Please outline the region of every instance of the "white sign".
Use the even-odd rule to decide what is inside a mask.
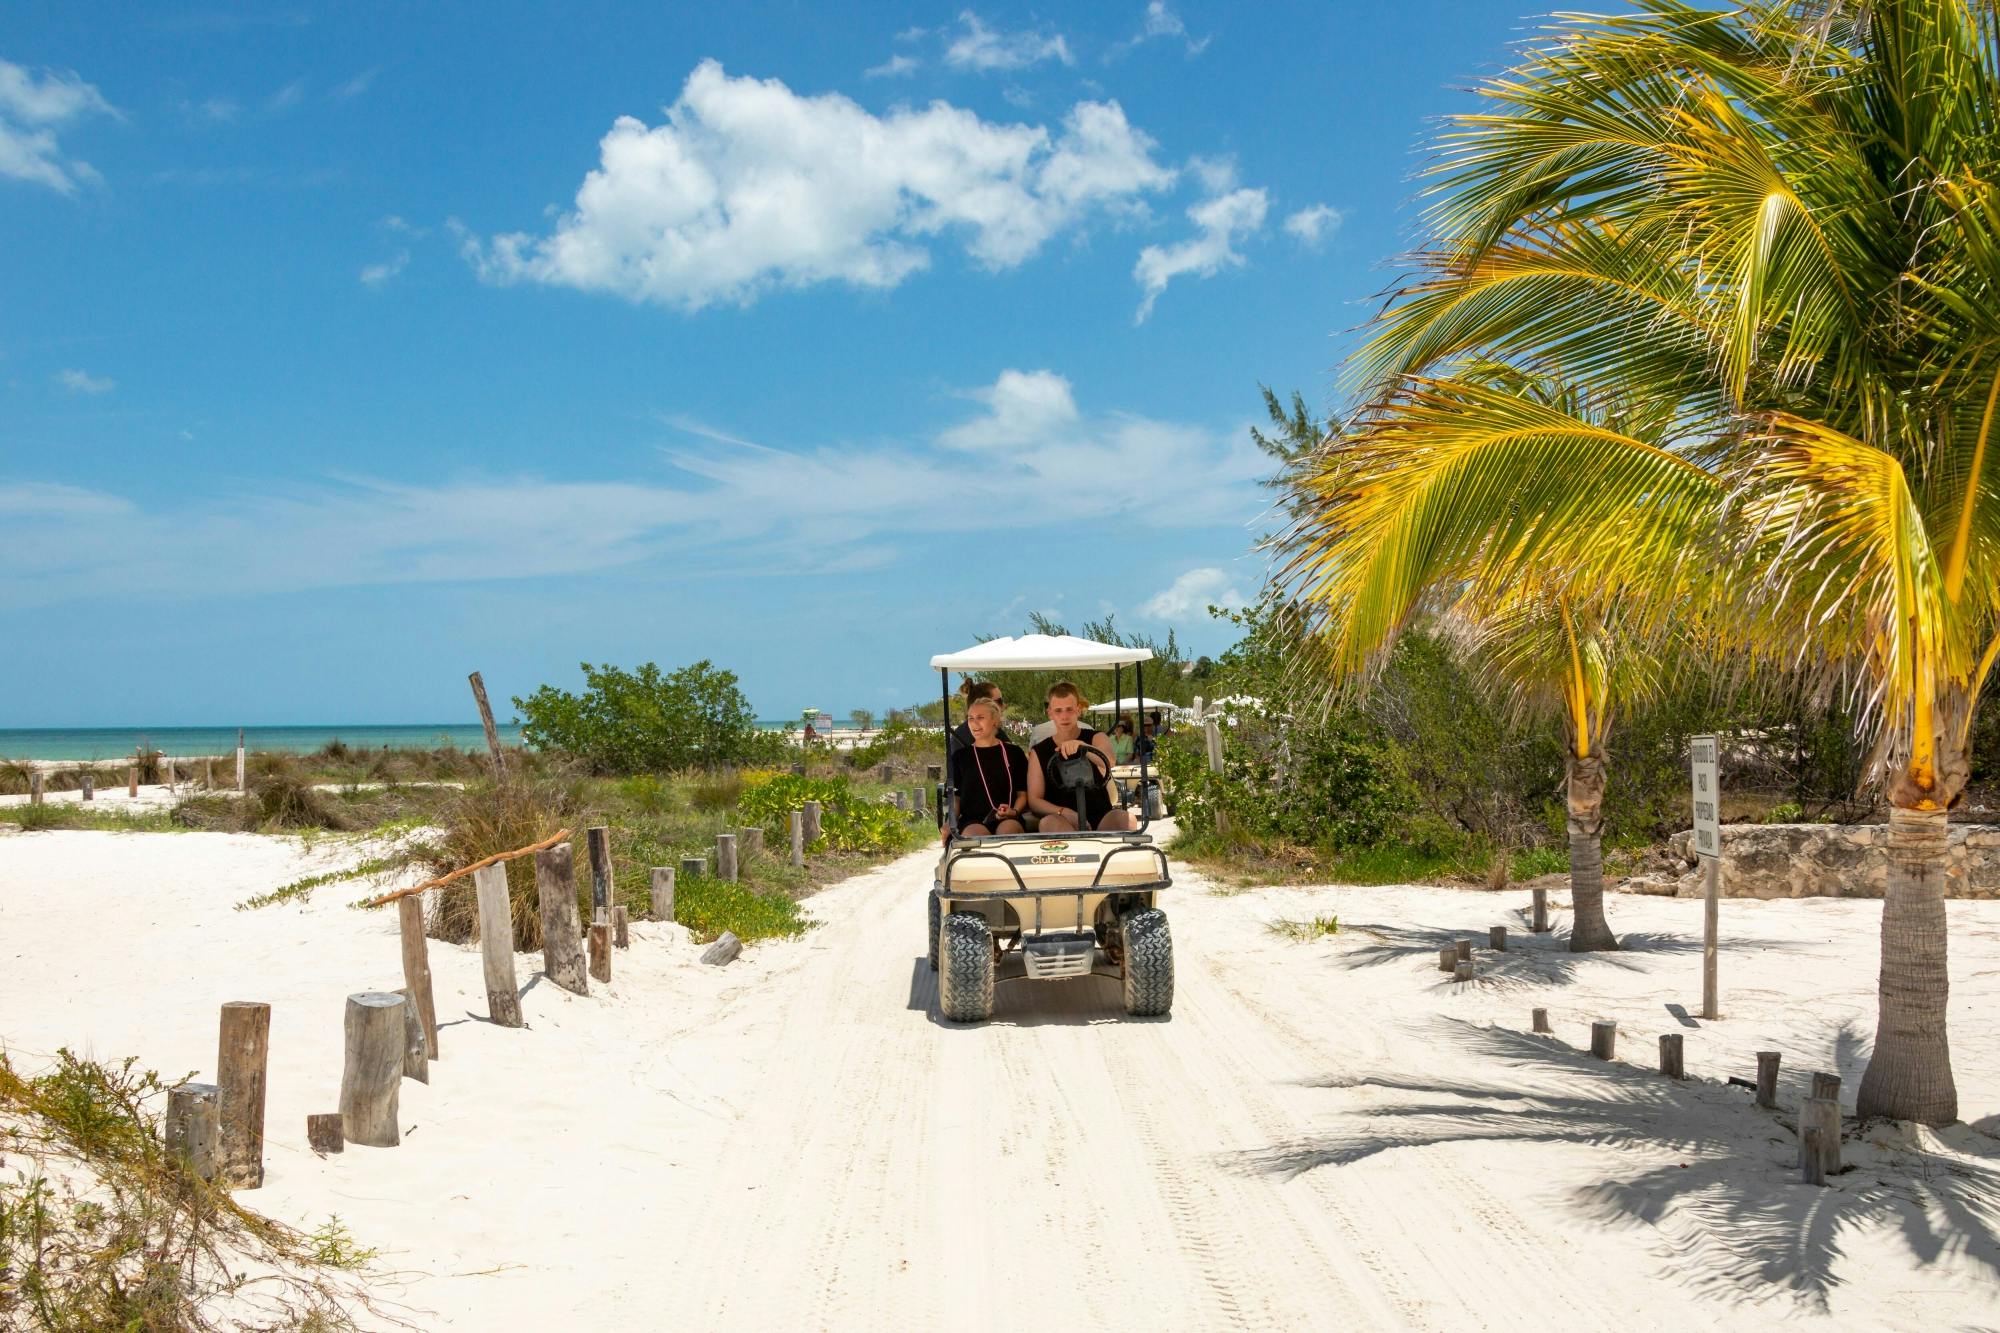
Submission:
[[[1719,784],[1717,772],[1717,739],[1711,735],[1691,738],[1694,848],[1700,856],[1719,857]]]

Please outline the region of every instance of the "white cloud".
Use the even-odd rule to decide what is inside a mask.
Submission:
[[[864,73],[865,78],[898,77],[910,75],[920,67],[921,63],[917,58],[898,53],[882,64],[867,69]]]
[[[1211,604],[1235,610],[1245,604],[1245,599],[1222,568],[1203,567],[1187,571],[1143,604],[1139,612],[1147,618],[1158,621],[1177,621],[1202,612]]]
[[[1208,46],[1211,38],[1206,36],[1197,39],[1190,36],[1184,22],[1164,0],[1149,0],[1138,34],[1114,47],[1107,58],[1113,58],[1154,39],[1177,38],[1181,40],[1189,57],[1197,56]]]
[[[61,386],[73,394],[100,395],[110,392],[116,387],[116,381],[108,377],[95,377],[80,369],[66,369],[58,372],[54,378]]]
[[[335,100],[350,100],[367,92],[383,67],[378,65],[367,68],[333,89],[330,95]]]
[[[174,105],[186,122],[197,127],[232,123],[240,117],[242,108],[235,100],[224,96],[213,96],[198,102],[183,99]]]
[[[410,484],[347,476],[261,494],[206,496],[169,509],[139,508],[117,495],[65,486],[0,481],[0,513],[15,541],[0,581],[0,607],[112,594],[200,596],[371,584],[534,578],[648,564],[690,571],[740,565],[745,549],[757,550],[761,567],[866,568],[913,542],[953,550],[967,530],[991,535],[997,549],[1013,549],[1022,531],[1089,521],[1133,531],[1248,524],[1267,502],[1257,482],[1268,466],[1237,422],[1222,428],[1082,409],[1065,378],[1049,370],[1008,370],[963,397],[978,405],[967,419],[943,424],[926,438],[864,446],[772,448],[688,417],[665,417],[684,438],[660,448],[660,469],[635,477],[582,482],[529,474]],[[964,505],[969,466],[992,503]]]
[[[1019,69],[1047,60],[1055,60],[1065,65],[1074,65],[1074,60],[1063,35],[1027,30],[1007,33],[990,29],[969,9],[959,15],[961,30],[947,45],[943,59],[951,67],[982,72]]]
[[[1205,201],[1187,210],[1187,216],[1195,223],[1199,234],[1169,247],[1146,246],[1133,271],[1145,294],[1134,320],[1142,323],[1150,314],[1157,299],[1174,277],[1191,273],[1199,277],[1210,277],[1224,267],[1239,267],[1246,261],[1233,247],[1238,240],[1261,230],[1268,210],[1268,196],[1265,190],[1244,188]]]
[[[62,155],[56,132],[75,121],[92,114],[118,115],[97,89],[72,72],[43,71],[39,77],[23,67],[0,59],[0,176],[36,183],[72,195],[81,183],[94,183],[102,178],[88,163]]]
[[[1154,160],[1154,140],[1130,124],[1116,102],[1080,102],[1058,129],[993,123],[942,101],[876,116],[840,94],[801,97],[779,81],[731,77],[712,59],[695,68],[660,127],[621,116],[600,144],[602,158],[550,235],[508,234],[466,246],[482,277],[494,282],[530,281],[614,294],[694,311],[716,302],[750,303],[768,291],[834,281],[864,288],[889,289],[930,264],[932,237],[956,238],[975,262],[996,271],[1024,263],[1058,233],[1082,226],[1095,212],[1128,213],[1175,180],[1176,172]]]
[[[1317,248],[1337,231],[1345,217],[1340,211],[1324,204],[1317,204],[1290,214],[1283,223],[1284,230],[1309,248]]]
[[[409,251],[404,250],[385,261],[365,266],[361,269],[359,276],[362,283],[371,287],[383,285],[400,274],[408,264],[411,257]]]
[[[297,80],[284,86],[271,95],[266,104],[266,111],[274,113],[285,111],[297,105],[303,100],[305,92],[305,81]]]

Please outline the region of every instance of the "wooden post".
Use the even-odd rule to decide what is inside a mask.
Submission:
[[[344,1150],[344,1137],[341,1113],[334,1112],[323,1114],[308,1114],[307,1119],[307,1136],[309,1145],[314,1152],[322,1154],[339,1153]]]
[[[751,826],[738,829],[739,849],[743,860],[747,863],[750,858],[762,854],[764,842],[764,829],[760,826]]]
[[[243,729],[239,727],[235,756],[235,789],[240,792],[247,790],[246,781],[246,755]]]
[[[580,995],[588,992],[573,872],[573,855],[568,842],[535,853],[538,904],[544,939],[545,976],[554,984]]]
[[[891,763],[883,762],[878,769],[878,778],[880,782],[886,785],[892,780],[893,769]]]
[[[128,766],[128,798],[136,798],[138,791],[138,770],[136,766]]]
[[[216,1085],[190,1082],[170,1088],[164,1132],[165,1145],[169,1153],[182,1159],[193,1174],[204,1180],[213,1180],[217,1174],[219,1133],[219,1090]]]
[[[1714,856],[1700,856],[1704,893],[1703,990],[1701,1017],[1710,1020],[1719,1019],[1718,946],[1719,916],[1719,856]]]
[[[1219,775],[1224,772],[1223,750],[1218,718],[1208,717],[1203,722],[1207,764],[1209,773]],[[1226,835],[1229,831],[1227,813],[1218,806],[1215,810],[1216,832]]]
[[[609,842],[609,830],[607,826],[594,826],[586,829],[586,843],[590,869],[591,885],[592,923],[607,922],[612,888],[612,869]]]
[[[1659,1037],[1659,1056],[1661,1073],[1676,1080],[1684,1078],[1683,1052],[1683,1034],[1664,1034]]]
[[[1757,1070],[1755,1104],[1766,1109],[1775,1109],[1777,1081],[1781,1062],[1781,1053],[1773,1051],[1757,1052]]]
[[[1507,950],[1507,928],[1503,926],[1491,926],[1489,930],[1489,946],[1492,950],[1503,952]]]
[[[805,763],[793,763],[791,766],[791,773],[795,776],[804,776],[806,771]]]
[[[1601,1060],[1611,1060],[1614,1056],[1617,1026],[1615,1021],[1602,1020],[1591,1023],[1591,1054]]]
[[[803,818],[803,836],[805,845],[809,850],[821,837],[821,802],[810,800],[804,803],[802,814]]]
[[[1461,939],[1455,942],[1454,949],[1457,961],[1471,961],[1473,944],[1470,940]]]
[[[476,702],[496,777],[505,776],[504,756],[498,736],[494,719],[481,673],[473,670],[469,676],[469,682]]]
[[[630,943],[629,930],[629,910],[622,904],[614,904],[611,909],[611,924],[614,947],[622,949],[629,948]]]
[[[231,1188],[258,1188],[264,1181],[263,1157],[270,1019],[271,1010],[268,1003],[237,1001],[221,1005],[217,1067],[220,1130],[218,1163],[223,1184]]]
[[[1841,1089],[1841,1080],[1839,1076],[1823,1072],[1815,1072],[1812,1077],[1810,1097],[1831,1100],[1838,1103]]]
[[[402,987],[396,993],[405,999],[404,1058],[402,1069],[403,1076],[428,1085],[428,1049],[422,1019],[417,1007],[411,999],[411,989]]]
[[[1545,887],[1534,887],[1532,891],[1531,931],[1535,933],[1545,933],[1549,931],[1547,904],[1547,891]]]
[[[905,792],[899,789],[891,793],[893,806],[900,812],[907,812],[907,796]]]
[[[681,858],[679,870],[680,876],[686,878],[697,877],[706,874],[707,866],[707,860],[705,856],[699,856]]]
[[[608,984],[611,980],[611,927],[608,922],[592,923],[589,929],[589,969],[591,977],[600,982]]]
[[[713,965],[724,965],[732,960],[740,953],[741,941],[732,933],[726,931],[707,948],[700,957],[701,963]]]
[[[1454,972],[1458,960],[1456,948],[1452,946],[1446,946],[1440,950],[1439,961],[1439,970],[1448,973]]]
[[[1469,982],[1475,979],[1475,964],[1469,961],[1455,960],[1454,965],[1454,982]]]
[[[650,874],[651,918],[657,921],[674,921],[675,869],[671,867],[651,867]]]
[[[1799,1163],[1806,1183],[1825,1184],[1825,1177],[1841,1171],[1841,1122],[1839,1103],[1828,1098],[1810,1097],[1803,1101],[1799,1117],[1800,1135]]]
[[[803,830],[804,826],[803,813],[799,811],[791,811],[788,816],[790,852],[790,865],[795,868],[802,868],[804,864],[804,841]]]
[[[347,997],[344,1019],[344,1064],[339,1103],[345,1140],[366,1146],[393,1147],[399,1143],[399,1087],[404,1068],[406,1045],[406,1001],[394,992],[362,992]]]
[[[177,784],[176,780],[177,776],[176,761],[172,759],[163,759],[163,781],[170,792]]]
[[[29,804],[38,806],[44,804],[44,778],[39,768],[30,769],[29,778]]]
[[[81,774],[81,800],[87,802],[94,801],[94,772],[87,770]]]
[[[926,765],[926,779],[933,787],[943,781],[943,767],[939,765]]]
[[[715,838],[716,850],[715,856],[717,877],[723,880],[732,882],[738,880],[737,847],[736,835],[729,833],[718,833]]]
[[[204,789],[213,791],[214,783],[212,767],[213,763],[212,757],[204,757],[204,779],[203,783]]]
[[[1552,1028],[1549,1021],[1547,1008],[1533,1008],[1532,1013],[1532,1033],[1547,1034],[1552,1033]]]
[[[484,977],[491,1021],[497,1026],[519,1028],[524,1026],[515,970],[512,910],[505,865],[497,864],[482,868],[474,873]]]
[[[426,1059],[435,1059],[438,1055],[436,1010],[424,926],[421,894],[398,899],[398,906],[403,976],[423,1033]]]

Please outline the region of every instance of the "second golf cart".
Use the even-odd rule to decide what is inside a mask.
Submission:
[[[930,660],[940,673],[947,710],[945,782],[937,804],[947,837],[929,897],[929,963],[939,974],[939,1008],[945,1019],[978,1023],[992,1017],[997,982],[1054,981],[1097,974],[1119,976],[1128,1015],[1162,1017],[1171,1011],[1174,987],[1173,947],[1168,921],[1156,899],[1171,883],[1167,858],[1148,833],[1148,811],[1137,795],[1148,788],[1143,759],[1136,789],[1112,783],[1116,804],[1137,806],[1136,829],[1099,832],[1080,819],[1079,831],[964,837],[958,831],[949,712],[952,672],[981,675],[1011,671],[1114,671],[1114,698],[1126,667],[1134,669],[1141,697],[1147,649],[1104,644],[1069,636],[1030,635],[996,639]]]

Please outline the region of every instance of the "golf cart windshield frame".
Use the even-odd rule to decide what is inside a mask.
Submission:
[[[1013,834],[994,834],[967,839],[958,830],[955,778],[952,762],[954,725],[951,721],[951,669],[943,666],[940,671],[943,712],[944,758],[942,793],[938,806],[940,826],[948,829],[953,842],[965,841],[976,845],[1042,839],[1049,835],[1036,832]],[[1147,812],[1146,791],[1149,776],[1148,755],[1136,742],[1143,737],[1143,724],[1141,720],[1133,749],[1139,760],[1137,828],[1132,830],[1078,830],[1079,834],[1122,833],[1143,833],[1149,828],[1151,820]],[[1132,663],[1135,670],[1135,698],[1144,701],[1143,659]],[[1114,676],[1114,700],[1122,701],[1122,663],[1110,663]],[[1083,670],[1103,668],[1078,665]],[[1114,719],[1123,717],[1121,710],[1114,714]],[[1143,717],[1143,709],[1134,709]],[[1107,783],[1117,781],[1107,776]]]

